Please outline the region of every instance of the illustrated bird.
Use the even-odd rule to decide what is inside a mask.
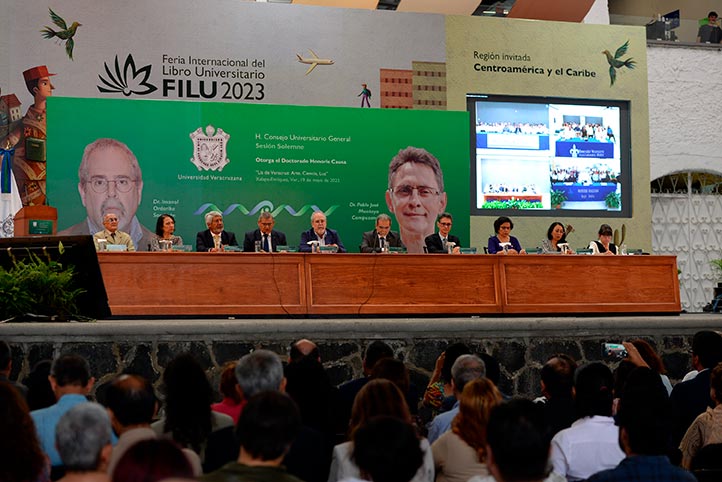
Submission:
[[[609,50],[605,50],[601,53],[604,53],[610,66],[609,70],[610,80],[611,81],[610,86],[614,85],[615,81],[616,81],[617,69],[624,67],[631,69],[635,69],[636,62],[631,58],[625,60],[619,59],[627,52],[629,45],[629,40],[616,50],[613,58]]]
[[[50,17],[53,22],[60,30],[56,31],[47,26],[41,31],[45,39],[50,39],[56,36],[61,42],[65,40],[65,49],[68,56],[73,61],[73,54],[74,42],[73,38],[76,32],[78,27],[83,25],[76,21],[72,23],[70,27],[68,27],[64,19],[58,15],[51,9],[49,9]]]

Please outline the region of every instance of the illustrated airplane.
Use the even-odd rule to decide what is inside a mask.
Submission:
[[[310,68],[307,70],[305,75],[307,75],[318,65],[333,65],[335,61],[328,59],[322,59],[317,56],[313,50],[309,49],[313,57],[309,57],[305,58],[298,54],[297,55],[299,62],[305,64],[311,64]]]

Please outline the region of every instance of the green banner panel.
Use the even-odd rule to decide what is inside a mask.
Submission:
[[[119,211],[121,230],[140,233],[133,216],[148,230],[155,231],[156,218],[166,212],[176,218],[176,231],[187,244],[194,244],[196,232],[205,229],[204,214],[215,208],[224,214],[226,230],[234,232],[241,244],[244,231],[255,229],[259,211],[271,211],[276,218],[276,229],[286,233],[290,245],[298,244],[301,232],[310,228],[310,214],[317,209],[327,213],[329,227],[338,231],[349,252],[358,252],[362,232],[374,229],[376,215],[392,211],[387,204],[389,163],[400,150],[410,146],[426,149],[438,159],[443,173],[444,190],[438,197],[448,199],[445,209],[455,215],[453,232],[461,238],[462,245],[469,246],[469,121],[467,112],[425,111],[161,101],[86,99],[53,97],[48,99],[48,180],[49,203],[58,208],[58,226],[61,233],[88,231],[100,225],[103,210],[110,208]],[[82,183],[79,169],[86,146],[106,137],[125,144],[137,159],[141,174],[131,170],[122,155],[104,153],[103,162],[93,159]],[[420,204],[414,208],[418,217],[437,215]],[[396,216],[412,208],[395,203]],[[413,190],[411,198],[415,203],[419,193]],[[394,217],[393,230],[400,230]]]

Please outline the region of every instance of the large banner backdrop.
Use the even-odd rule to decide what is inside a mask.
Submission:
[[[120,202],[129,218],[135,209],[139,222],[152,231],[158,216],[167,212],[176,218],[176,231],[189,245],[195,241],[195,233],[206,228],[202,215],[215,208],[225,215],[226,229],[239,235],[255,228],[260,210],[271,211],[277,219],[276,228],[286,233],[289,244],[298,244],[301,231],[309,229],[312,210],[322,210],[327,214],[329,227],[338,230],[348,251],[357,253],[363,231],[373,230],[377,214],[390,212],[387,200],[389,162],[400,150],[410,146],[425,148],[440,160],[448,202],[446,210],[456,214],[454,229],[465,247],[469,244],[468,137],[468,114],[461,112],[415,111],[264,105],[51,98],[49,103],[48,130],[54,133],[48,143],[49,167],[48,197],[59,212],[60,231],[103,213],[103,206]],[[124,175],[118,170],[102,174],[109,183],[98,193],[87,182],[79,184],[79,167],[85,146],[105,137],[125,143],[137,158],[142,174],[142,183],[131,178],[128,192],[113,182]]]

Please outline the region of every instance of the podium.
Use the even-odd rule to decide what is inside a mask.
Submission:
[[[14,236],[45,235],[55,235],[57,232],[57,209],[53,207],[41,205],[42,206],[26,206],[20,209],[14,217]]]

